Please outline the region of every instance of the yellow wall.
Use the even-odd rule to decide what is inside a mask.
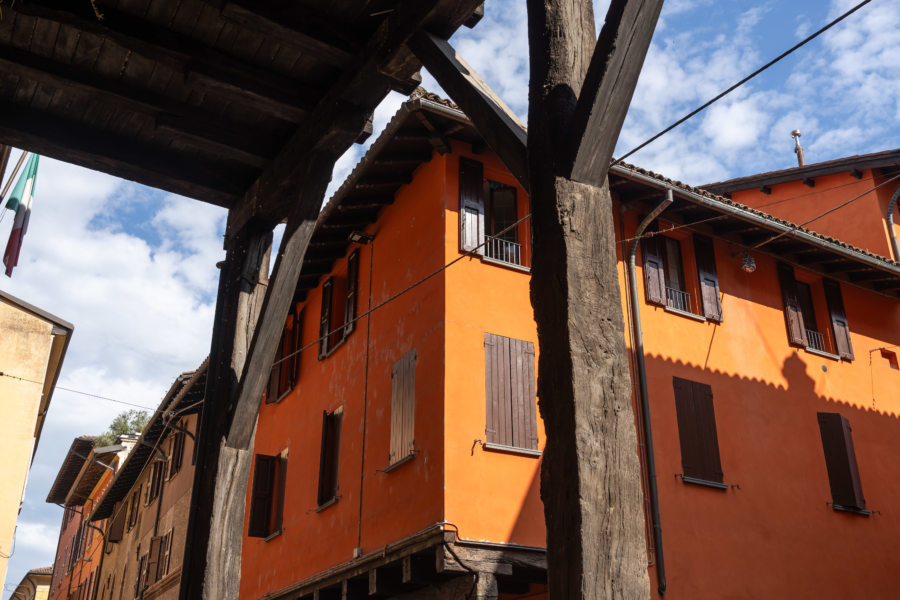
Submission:
[[[0,480],[3,484],[0,494],[0,582],[5,580],[9,556],[35,442],[35,426],[53,338],[51,323],[0,298],[0,372],[41,383],[26,382],[6,376],[0,378],[0,438],[3,442],[4,460],[0,462]]]

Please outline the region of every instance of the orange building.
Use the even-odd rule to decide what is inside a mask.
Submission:
[[[91,600],[97,579],[103,554],[103,523],[90,523],[87,517],[107,488],[120,462],[134,445],[135,439],[120,438],[120,444],[95,449],[93,438],[89,436],[82,436],[74,439],[51,489],[46,501],[62,506],[64,510],[58,545],[50,582],[49,600]]]
[[[322,212],[303,264],[296,296],[257,425],[242,556],[241,599],[410,597],[437,598],[533,598],[545,595],[544,517],[539,492],[539,463],[545,438],[535,395],[536,329],[529,297],[529,199],[455,106],[428,95],[407,101]],[[900,496],[900,399],[896,354],[900,340],[900,264],[703,191],[627,165],[616,165],[609,174],[617,221],[620,278],[645,486],[648,565],[654,590],[676,598],[892,597],[891,550],[900,528],[892,503]],[[637,268],[628,268],[634,237],[642,240]]]

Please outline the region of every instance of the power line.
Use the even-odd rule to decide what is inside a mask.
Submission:
[[[857,5],[783,53],[710,100],[686,115],[666,128],[617,159],[613,161],[612,165],[618,164],[622,161],[672,130],[755,77],[834,26],[860,9],[873,0],[864,0]]]
[[[119,400],[91,393],[64,387],[56,385],[54,389],[65,391],[94,398],[116,403],[152,411],[156,410],[155,408]],[[13,375],[0,371],[0,376],[8,377],[16,380],[43,385],[43,382],[33,380]]]

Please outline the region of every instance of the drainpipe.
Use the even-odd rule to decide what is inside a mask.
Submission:
[[[666,189],[666,197],[640,223],[635,233],[628,259],[629,292],[632,316],[632,326],[634,337],[634,351],[637,361],[637,369],[641,407],[641,423],[645,441],[648,478],[648,489],[650,498],[652,527],[653,531],[658,583],[658,592],[663,596],[666,592],[666,580],[662,542],[656,474],[646,377],[646,371],[641,322],[635,271],[635,258],[640,238],[651,222],[673,202],[673,194],[671,189]]]
[[[893,212],[900,198],[900,187],[894,193],[889,203],[887,210],[887,225],[890,239],[893,250],[893,260],[900,263],[900,249],[894,228]]]

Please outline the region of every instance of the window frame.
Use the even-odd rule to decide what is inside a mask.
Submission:
[[[340,449],[342,433],[343,405],[330,412],[323,410],[323,419],[318,480],[317,505],[317,512],[335,503],[339,499]]]
[[[288,394],[294,390],[299,381],[301,358],[299,351],[302,345],[304,309],[298,311],[295,307],[287,318],[284,327],[276,356],[276,364],[273,364],[270,374],[265,396],[265,404],[273,404],[281,402]]]
[[[323,360],[334,353],[337,349],[343,345],[355,329],[356,318],[358,313],[359,268],[360,248],[355,248],[347,258],[347,272],[344,276],[332,275],[322,284],[318,359]],[[341,326],[334,318],[340,314]]]
[[[676,419],[682,468],[681,478],[685,482],[720,489],[728,489],[728,485],[724,482],[712,389],[710,385],[675,376],[673,376],[673,386],[676,414]]]
[[[415,456],[415,375],[417,363],[417,350],[414,348],[405,354],[392,366],[391,376],[390,448],[389,453],[388,466],[384,471],[389,471]]]
[[[537,428],[537,417],[535,383],[535,354],[533,342],[484,332],[485,364],[485,441],[482,447],[487,450],[496,450],[538,457],[542,455]]]
[[[858,463],[856,457],[851,428],[848,419],[839,413],[825,412],[817,412],[817,417],[831,495],[833,509],[844,512],[850,512],[868,516],[872,512],[866,509],[866,502],[862,491]]]
[[[251,498],[248,520],[248,537],[262,538],[267,541],[282,533],[284,504],[288,459],[288,450],[286,449],[277,455],[255,454],[253,478],[251,485]],[[268,481],[261,481],[262,465],[266,464],[269,470]],[[259,519],[257,509],[262,509],[264,518]]]

